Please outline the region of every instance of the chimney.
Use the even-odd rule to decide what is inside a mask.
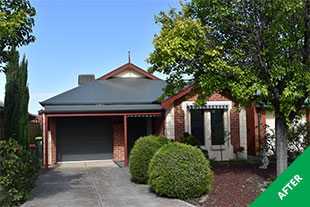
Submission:
[[[78,77],[78,84],[80,85],[88,83],[94,80],[95,80],[95,75],[93,74],[80,74]]]

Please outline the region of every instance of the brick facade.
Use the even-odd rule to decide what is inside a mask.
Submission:
[[[235,151],[240,145],[240,129],[239,116],[239,112],[238,112],[236,107],[233,106],[232,110],[230,112],[230,123],[231,139],[231,143],[234,147],[234,152],[237,152]]]
[[[240,145],[240,128],[239,117],[239,113],[237,109],[238,108],[234,106],[234,102],[231,103],[233,103],[232,108],[230,112],[230,124],[231,140],[231,144],[232,144],[234,148],[234,152]],[[209,99],[209,101],[232,101],[229,98],[218,93],[214,93]]]
[[[125,159],[125,154],[124,149],[125,151],[124,142],[124,129],[123,118],[121,117],[113,117],[112,129],[113,137],[113,157],[114,161],[124,161]]]
[[[187,101],[196,101],[198,96],[196,95],[193,96],[189,98],[185,95],[174,102],[174,106],[175,132],[175,140],[180,141],[185,131],[184,115],[184,111],[182,109],[182,102]],[[232,109],[230,112],[230,123],[231,139],[231,143],[234,147],[235,150],[240,144],[240,130],[239,117],[239,113],[233,103]],[[225,96],[218,93],[214,93],[209,99],[209,101],[230,101],[232,100]]]
[[[184,111],[182,109],[182,102],[186,100],[184,95],[183,97],[182,97],[174,102],[174,116],[175,124],[174,122],[175,132],[175,139],[176,141],[180,141],[183,136],[183,135],[185,131],[184,115]]]
[[[56,118],[49,118],[50,129],[51,135],[51,151],[52,155],[51,162],[53,165],[57,163],[57,159],[56,146]]]

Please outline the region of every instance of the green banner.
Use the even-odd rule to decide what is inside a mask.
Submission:
[[[291,207],[296,206],[310,206],[310,147],[309,147],[278,177],[251,205],[251,207],[261,206],[265,207],[270,206],[282,206],[280,207],[289,206]]]

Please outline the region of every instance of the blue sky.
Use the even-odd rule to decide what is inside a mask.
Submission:
[[[158,14],[161,10],[167,11],[172,7],[180,8],[178,0],[36,0],[32,0],[31,3],[36,9],[37,13],[35,20],[34,34],[37,39],[35,42],[19,49],[21,57],[24,53],[29,62],[28,69],[28,78],[30,93],[29,112],[36,114],[41,108],[39,102],[77,86],[78,74],[95,74],[96,78],[107,73],[128,62],[128,51],[131,50],[131,62],[144,69],[149,67],[145,60],[153,50],[152,42],[155,33],[160,32],[160,26],[155,24],[154,19],[154,15]],[[5,75],[0,72],[0,100],[4,101]],[[164,75],[156,74],[159,77],[164,79]]]

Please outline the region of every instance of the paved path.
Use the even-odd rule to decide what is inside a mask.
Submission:
[[[159,197],[154,194],[147,185],[136,184],[131,181],[131,177],[128,172],[128,168],[120,168],[112,162],[101,162],[99,163],[90,163],[66,164],[49,170],[48,172],[42,171],[36,186],[33,190],[28,201],[22,206],[25,207],[63,207],[85,207],[89,206],[94,207],[141,207],[187,207],[192,206],[180,200]]]

